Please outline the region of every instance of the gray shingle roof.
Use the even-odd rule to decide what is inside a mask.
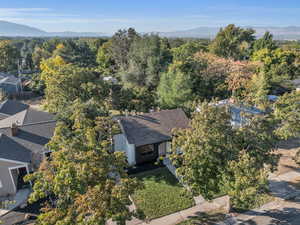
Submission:
[[[136,147],[145,145],[150,144],[162,142],[171,140],[171,133],[172,129],[177,128],[188,128],[189,124],[189,121],[182,109],[175,109],[173,110],[165,110],[157,112],[148,113],[141,115],[122,117],[119,118],[119,122],[125,136],[130,144],[134,144]]]
[[[11,138],[6,135],[2,134],[0,134],[0,158],[24,162],[28,162],[29,163],[31,159],[31,151]]]
[[[46,112],[39,111],[34,109],[29,108],[25,110],[15,114],[15,115],[8,117],[2,120],[0,120],[0,128],[12,127],[10,126],[14,123],[16,123],[18,125],[30,124],[42,122],[54,121],[55,120],[55,116]]]
[[[17,143],[24,148],[25,151],[28,150],[33,153],[43,152],[45,150],[44,146],[49,142],[53,135],[56,123],[57,122],[54,121],[50,122],[42,122],[33,124],[25,125],[18,127],[18,132],[16,136],[12,136],[11,133],[11,128],[2,128],[0,129],[0,133],[1,133],[7,136],[12,140]],[[2,146],[0,141],[0,148],[2,152]]]
[[[29,108],[29,105],[22,103],[18,101],[12,100],[7,100],[0,103],[0,114],[4,114],[8,116],[10,116],[20,112],[24,110]]]
[[[25,162],[28,162],[28,158],[31,159],[31,153],[37,153],[42,152],[45,150],[44,146],[49,142],[53,135],[55,129],[56,123],[54,115],[46,112],[38,111],[34,109],[29,108],[22,111],[4,119],[0,121],[0,132],[1,136],[0,141],[0,158],[3,158]],[[12,123],[18,123],[18,128],[17,135],[13,136],[12,137],[11,128]],[[30,153],[28,157],[28,152]]]

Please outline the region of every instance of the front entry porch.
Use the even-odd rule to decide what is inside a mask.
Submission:
[[[16,166],[18,167],[9,168],[10,173],[11,175],[12,181],[14,185],[15,191],[16,193],[19,190],[26,188],[31,184],[29,183],[24,181],[24,177],[29,173],[28,167],[26,166]]]
[[[147,145],[141,146],[136,148],[135,157],[136,155],[136,164],[139,165],[144,163],[155,162],[157,159],[159,155],[158,152],[158,144],[150,144],[152,145]]]
[[[135,152],[135,157],[137,166],[138,165],[146,163],[156,162],[160,156],[164,156],[166,155],[169,144],[168,142],[162,142],[160,143],[156,143],[142,146],[136,147]]]

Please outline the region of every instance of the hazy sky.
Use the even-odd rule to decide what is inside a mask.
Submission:
[[[222,26],[231,23],[248,26],[300,26],[300,0],[191,0],[95,0],[0,0],[0,20],[4,20],[33,26],[48,31],[84,31],[112,33],[121,28],[135,27],[139,32],[162,31],[171,31],[195,28],[199,26]]]

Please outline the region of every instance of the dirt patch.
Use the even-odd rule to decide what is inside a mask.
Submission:
[[[26,100],[22,101],[26,104],[30,105],[30,107],[35,109],[38,110],[42,110],[43,98],[44,97],[35,97],[37,98],[32,98],[28,100]]]
[[[280,154],[281,155],[278,167],[278,169],[275,173],[276,175],[280,175],[291,171],[294,170],[300,170],[300,166],[299,165],[295,163],[294,158],[296,153],[300,147],[300,139],[291,139],[293,140],[283,141],[285,142],[280,142],[279,147],[279,148],[276,152],[276,154]]]

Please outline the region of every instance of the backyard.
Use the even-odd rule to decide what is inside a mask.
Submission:
[[[191,194],[186,193],[184,188],[173,175],[169,172],[167,168],[161,168],[145,172],[135,175],[138,179],[142,181],[144,185],[144,189],[136,191],[136,193],[132,196],[135,204],[138,209],[143,211],[147,219],[152,219],[160,217],[171,214],[184,209],[194,206],[194,201]]]

